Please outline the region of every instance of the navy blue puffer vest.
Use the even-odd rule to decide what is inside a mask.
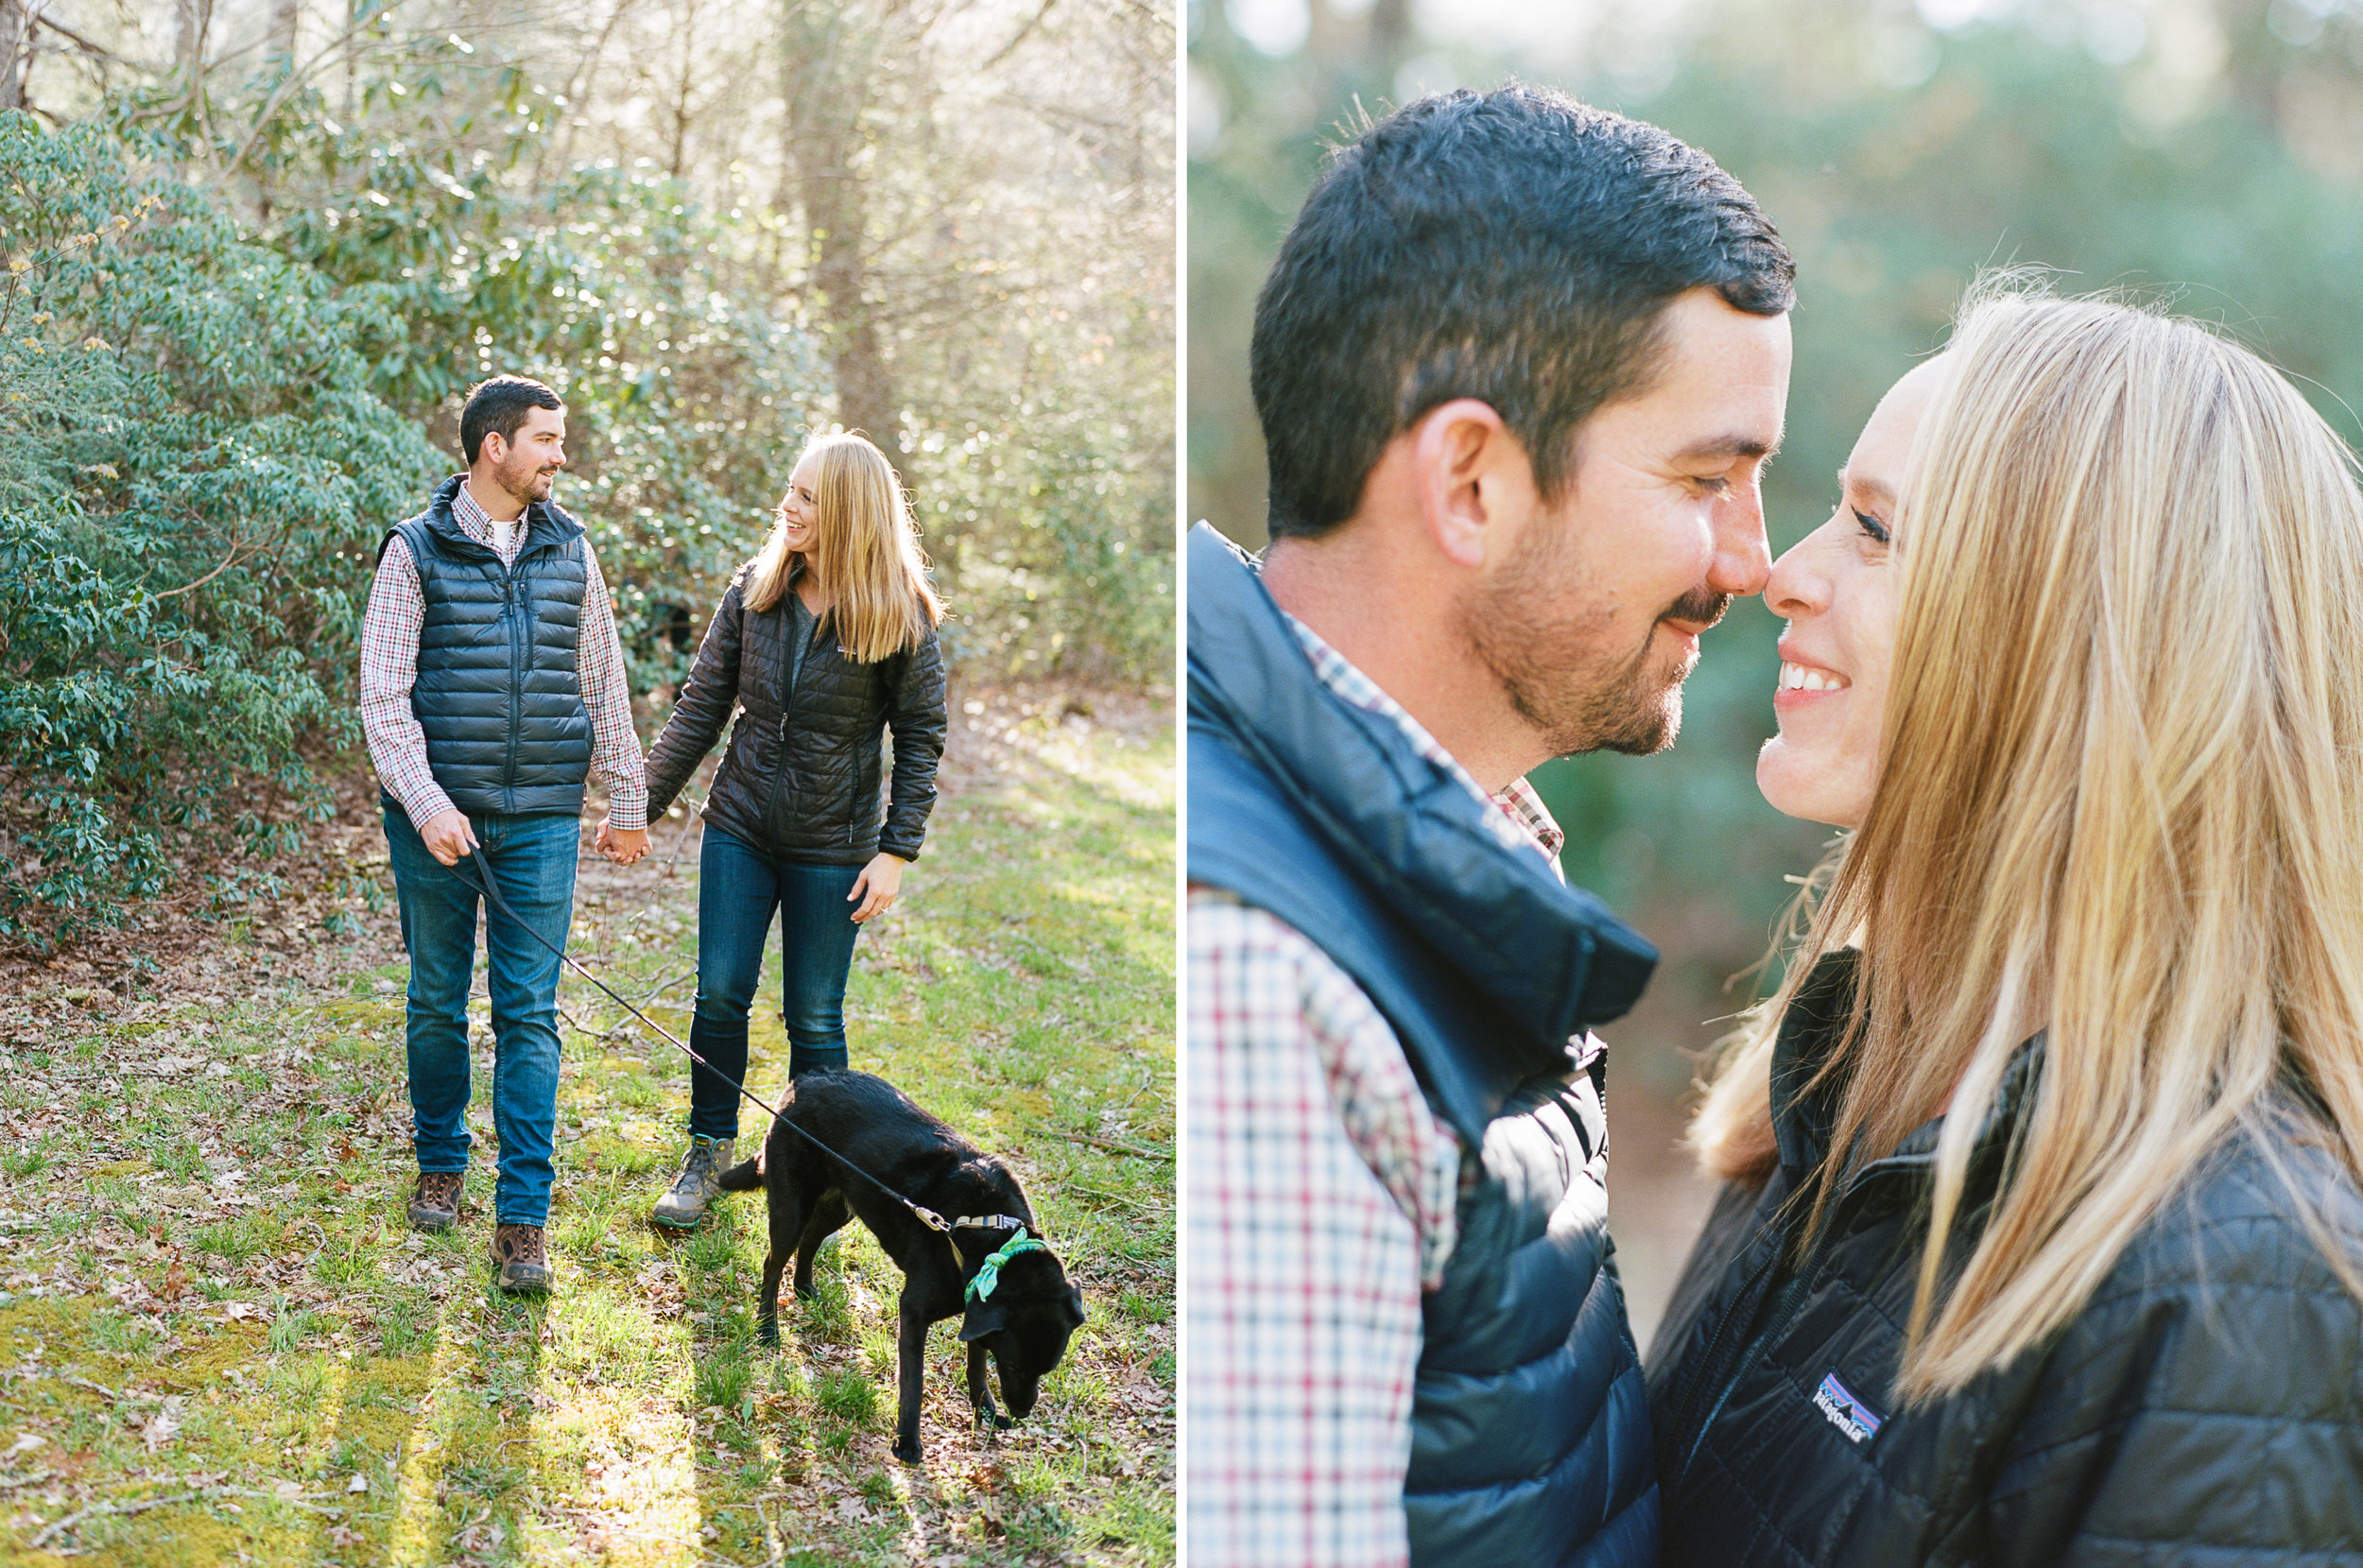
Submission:
[[[578,637],[587,580],[582,527],[553,504],[531,503],[519,521],[526,535],[513,563],[505,570],[495,552],[467,537],[452,515],[452,501],[464,476],[455,476],[437,489],[425,512],[388,530],[405,541],[417,569],[426,608],[410,705],[423,731],[431,772],[457,807],[471,814],[577,814],[582,808],[593,734],[578,675]]]
[[[1392,721],[1345,705],[1321,686],[1262,585],[1218,535],[1201,526],[1190,538],[1188,877],[1271,912],[1316,943],[1364,991],[1396,1033],[1434,1111],[1454,1126],[1477,1164],[1457,1203],[1457,1235],[1441,1287],[1426,1299],[1405,1496],[1412,1560],[1423,1567],[1509,1563],[1654,1568],[1660,1519],[1646,1397],[1607,1234],[1602,1059],[1576,1057],[1570,1039],[1630,1009],[1653,968],[1655,953],[1592,896],[1561,884],[1532,852],[1512,847],[1508,821],[1413,749]]]

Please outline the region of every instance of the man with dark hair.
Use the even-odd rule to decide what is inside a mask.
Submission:
[[[406,1015],[407,1063],[418,1173],[406,1216],[421,1231],[455,1225],[472,1141],[464,1121],[471,1090],[467,1008],[483,878],[501,895],[484,910],[494,1055],[492,1111],[500,1154],[492,1257],[504,1291],[543,1293],[551,1284],[544,1232],[550,1193],[560,1054],[555,991],[570,919],[587,775],[595,765],[607,785],[611,814],[597,831],[597,848],[625,865],[645,853],[647,791],[612,603],[582,527],[549,498],[564,458],[564,405],[546,385],[521,376],[494,376],[471,391],[459,423],[468,470],[442,482],[423,512],[385,535],[363,628],[360,698],[364,729],[377,773],[410,974]]]
[[[1603,748],[1641,754],[1671,744],[1699,635],[1768,575],[1758,476],[1784,426],[1793,264],[1751,198],[1709,159],[1659,129],[1517,85],[1421,99],[1364,131],[1319,178],[1258,299],[1250,372],[1269,455],[1271,546],[1253,562],[1201,524],[1189,541],[1186,1422],[1189,1555],[1202,1564],[1655,1563],[1658,1510],[1642,1381],[1606,1237],[1604,1050],[1590,1030],[1631,1007],[1656,955],[1600,903],[1559,877],[1560,831],[1522,775],[1547,757]]]

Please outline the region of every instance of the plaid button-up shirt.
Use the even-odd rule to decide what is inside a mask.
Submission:
[[[1422,1342],[1422,1293],[1440,1284],[1455,1240],[1462,1145],[1426,1102],[1395,1034],[1361,990],[1304,934],[1217,888],[1192,888],[1187,918],[1185,1389],[1188,1560],[1232,1568],[1377,1568],[1408,1560],[1403,1486],[1410,1451],[1412,1384]],[[1419,751],[1499,810],[1504,844],[1555,860],[1564,836],[1525,780],[1490,796],[1407,712],[1293,616],[1288,622],[1323,685],[1348,703],[1391,719]]]
[[[359,707],[371,757],[382,784],[418,825],[454,806],[430,771],[424,734],[410,706],[426,606],[415,563],[405,541],[389,539],[376,571],[362,628]],[[577,651],[580,693],[593,728],[593,766],[607,787],[612,822],[619,831],[645,827],[647,790],[642,752],[633,728],[623,656],[609,593],[585,536],[583,543],[586,579]],[[462,483],[454,496],[453,515],[461,531],[511,565],[525,540],[522,527],[496,526]]]

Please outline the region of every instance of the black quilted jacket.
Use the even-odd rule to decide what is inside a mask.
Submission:
[[[1824,960],[1782,1027],[1772,1079],[1782,1166],[1762,1190],[1726,1189],[1690,1262],[1652,1352],[1648,1382],[1663,1491],[1666,1568],[1739,1568],[1743,1565],[2100,1565],[2363,1564],[2363,1306],[2337,1283],[2254,1143],[2228,1146],[2139,1234],[2075,1319],[2054,1339],[1948,1398],[1906,1411],[1891,1391],[1925,1223],[1919,1206],[1936,1146],[1933,1122],[1849,1181],[1819,1250],[1801,1270],[1784,1265],[1796,1220],[1784,1204],[1825,1149],[1831,1097],[1798,1093],[1826,1051],[1854,981],[1851,954]],[[2322,1147],[2288,1138],[2277,1151],[2349,1238],[2347,1255],[2363,1265],[2363,1198]],[[2010,1129],[2042,1069],[2040,1039],[2023,1049],[1973,1163],[1973,1193],[1991,1198]]]
[[[792,691],[787,682],[788,593],[768,612],[748,612],[741,601],[744,567],[727,589],[697,653],[689,679],[647,760],[650,817],[661,815],[733,718],[731,743],[703,810],[707,821],[771,855],[807,863],[861,864],[882,850],[906,860],[918,857],[935,796],[935,775],[946,734],[945,685],[938,639],[931,630],[919,646],[871,664],[854,661],[823,628],[808,644]],[[882,734],[891,731],[894,753],[889,798],[881,827]]]

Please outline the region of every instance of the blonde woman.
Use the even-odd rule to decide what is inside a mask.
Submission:
[[[817,437],[798,459],[767,543],[728,585],[680,697],[647,760],[651,819],[663,814],[733,717],[732,741],[705,803],[699,889],[699,985],[690,1044],[715,1070],[692,1067],[689,1146],[677,1178],[652,1212],[657,1223],[683,1229],[699,1224],[732,1157],[748,1054],[748,1020],[774,913],[782,933],[784,1020],[790,1042],[790,1076],[847,1065],[842,1007],[857,928],[896,900],[904,867],[919,854],[946,731],[944,682],[937,633],[943,609],[927,582],[914,521],[897,475],[881,450],[857,434]],[[891,732],[893,759],[883,827],[880,818],[882,736]]]
[[[1988,288],[1972,298],[1948,349],[1891,389],[1853,450],[1833,518],[1775,563],[1766,599],[1789,624],[1760,787],[1782,811],[1849,829],[1781,988],[1716,1069],[1693,1136],[1725,1189],[1653,1348],[1649,1378],[1670,1566],[2363,1562],[2363,506],[2349,452],[2290,386],[2251,354],[2197,325],[2107,302],[2046,300]]]

